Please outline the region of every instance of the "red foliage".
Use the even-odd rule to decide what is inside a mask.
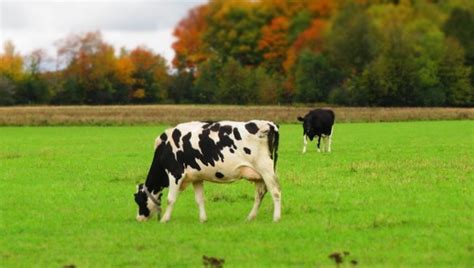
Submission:
[[[201,5],[191,10],[188,14],[188,16],[181,20],[175,29],[173,34],[178,40],[171,45],[175,52],[175,56],[172,62],[174,67],[181,68],[193,68],[199,63],[207,59],[207,55],[205,52],[205,44],[202,39],[202,35],[207,27],[206,18],[208,7],[207,5]]]

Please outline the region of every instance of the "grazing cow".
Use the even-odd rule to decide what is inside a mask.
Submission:
[[[195,199],[199,208],[199,217],[201,222],[205,222],[207,218],[204,206],[203,187],[203,180],[218,183],[230,183],[243,178],[256,184],[254,205],[246,219],[251,220],[255,218],[261,202],[267,190],[271,193],[274,205],[273,221],[279,221],[281,214],[281,193],[275,170],[278,155],[277,153],[279,137],[278,126],[272,122],[257,120],[246,122],[223,121],[217,122],[190,122],[180,124],[173,128],[168,129],[156,139],[154,157],[145,183],[139,184],[134,195],[138,208],[137,221],[149,220],[153,213],[158,212],[158,219],[161,213],[161,198],[164,188],[169,187],[167,200],[168,205],[160,222],[166,222],[170,220],[172,210],[179,193],[185,189],[189,184],[193,184],[195,192]]]
[[[335,118],[335,115],[333,111],[328,109],[316,109],[309,112],[303,117],[298,116],[298,120],[303,122],[303,139],[304,143],[303,152],[304,154],[306,151],[307,141],[307,137],[312,141],[315,136],[318,136],[317,150],[320,152],[320,146],[321,138],[323,138],[323,152],[331,152],[331,144],[332,140],[333,126]]]

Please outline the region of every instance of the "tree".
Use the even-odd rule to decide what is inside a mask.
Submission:
[[[48,84],[44,78],[41,72],[41,66],[44,62],[47,57],[46,52],[38,49],[32,52],[26,59],[26,72],[23,79],[20,84],[16,93],[17,103],[29,103],[27,104],[36,103],[48,103],[50,95]]]
[[[231,58],[223,66],[221,75],[218,79],[218,90],[216,96],[219,103],[234,104],[242,104],[255,103],[256,97],[257,95],[254,89],[255,85],[255,80],[252,69],[249,67],[242,67],[239,62]]]
[[[169,81],[169,77],[165,59],[159,55],[155,55],[152,51],[144,47],[138,47],[130,52],[130,59],[134,66],[134,71],[133,76],[134,82],[132,98],[135,102],[153,102],[165,100],[167,97],[167,89]]]
[[[294,42],[290,48],[287,53],[287,57],[283,65],[287,73],[291,72],[293,67],[296,62],[299,55],[301,51],[305,49],[309,49],[315,52],[321,52],[323,48],[324,42],[324,32],[327,26],[327,22],[322,19],[314,19],[311,24],[309,28],[299,34],[297,38]]]
[[[438,75],[440,82],[441,89],[444,93],[446,101],[444,104],[455,106],[472,106],[474,103],[474,94],[473,87],[469,80],[469,75],[472,70],[463,64],[464,60],[464,52],[458,41],[451,39],[447,39],[443,58],[439,68]]]
[[[179,69],[190,68],[194,68],[208,57],[209,53],[203,39],[203,35],[207,27],[206,17],[208,12],[208,5],[201,5],[191,10],[186,17],[179,22],[173,33],[177,40],[171,45],[175,52],[175,56],[173,60],[173,66]]]
[[[116,102],[121,103],[126,103],[130,102],[131,96],[133,92],[133,85],[135,84],[135,80],[132,75],[135,73],[136,69],[130,57],[130,54],[124,49],[122,49],[121,54],[117,60],[114,73],[115,73],[114,79],[115,91],[115,96],[114,98]]]
[[[215,58],[209,58],[208,60],[200,64],[198,70],[196,74],[196,79],[194,84],[194,88],[193,99],[198,103],[217,103],[216,95],[218,91],[219,86],[217,82],[220,76],[222,68],[222,62]]]
[[[467,65],[471,67],[471,81],[471,85],[474,85],[474,73],[472,70],[474,67],[474,11],[457,7],[451,11],[451,12],[448,18],[443,26],[443,29],[447,36],[452,37],[457,39],[463,47],[465,51],[465,58]]]
[[[193,71],[186,71],[182,70],[175,73],[172,77],[172,82],[168,90],[169,98],[175,102],[173,103],[189,103],[194,101],[193,96],[194,90],[193,85],[194,79],[194,75]]]
[[[286,56],[286,52],[289,46],[289,43],[287,38],[289,25],[288,19],[284,17],[277,17],[272,20],[270,24],[263,27],[262,30],[262,36],[258,44],[259,49],[263,51],[264,65],[269,69],[276,72],[283,73],[283,62]]]
[[[18,81],[22,79],[23,74],[23,59],[21,55],[15,51],[15,47],[12,41],[6,41],[3,46],[4,52],[0,54],[0,74],[4,75],[13,81]]]
[[[282,79],[280,74],[269,72],[263,67],[259,67],[254,71],[255,75],[255,90],[257,93],[257,98],[256,102],[262,104],[275,104],[281,102],[280,98],[282,94]]]
[[[58,43],[58,59],[61,64],[66,66],[63,72],[63,80],[66,84],[63,90],[72,90],[68,93],[66,92],[61,96],[74,96],[74,103],[104,104],[105,103],[113,103],[115,91],[113,83],[116,61],[113,47],[105,43],[100,32],[91,32],[80,35],[71,35]]]
[[[339,14],[335,16],[328,38],[327,50],[332,63],[336,65],[348,74],[355,73],[360,74],[366,65],[374,60],[378,52],[378,38],[376,29],[366,11],[362,7],[350,4],[341,10]]]
[[[14,97],[16,86],[11,79],[6,76],[7,75],[0,74],[0,105],[11,105],[15,104],[15,95]]]
[[[296,85],[296,95],[297,101],[309,103],[314,102],[322,102],[327,101],[328,96],[331,89],[338,81],[338,72],[330,66],[326,58],[321,54],[312,52],[307,49],[300,54],[295,73]]]
[[[210,3],[210,11],[208,21],[208,28],[205,34],[205,40],[208,45],[210,50],[215,52],[221,58],[225,61],[229,58],[236,59],[241,65],[259,65],[263,58],[262,53],[258,48],[258,42],[261,38],[261,29],[267,22],[270,18],[269,14],[264,13],[264,11],[258,8],[253,4],[240,1],[215,1]]]

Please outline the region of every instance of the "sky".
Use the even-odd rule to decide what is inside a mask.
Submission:
[[[3,53],[3,43],[7,40],[11,40],[22,55],[27,55],[36,49],[44,49],[50,57],[56,57],[57,41],[66,38],[68,35],[100,30],[105,42],[113,45],[118,51],[121,46],[131,50],[140,45],[145,46],[165,57],[169,64],[174,56],[174,52],[171,47],[174,40],[172,33],[174,28],[181,19],[185,17],[190,9],[208,1],[206,0],[85,0],[0,0],[0,49]]]

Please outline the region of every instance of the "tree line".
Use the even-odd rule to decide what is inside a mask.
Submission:
[[[174,32],[176,40],[173,46],[175,53],[172,66],[168,66],[165,59],[150,48],[140,47],[130,50],[122,48],[118,50],[103,40],[100,31],[71,35],[58,42],[55,63],[57,67],[54,71],[42,69],[48,56],[40,49],[26,56],[18,55],[12,42],[6,42],[0,58],[0,105],[29,104],[117,104],[140,103],[213,103],[236,104],[325,103],[360,106],[472,106],[474,102],[474,4],[467,0],[440,1],[436,0],[262,0],[258,1],[230,0],[213,0],[191,10],[176,26]]]

